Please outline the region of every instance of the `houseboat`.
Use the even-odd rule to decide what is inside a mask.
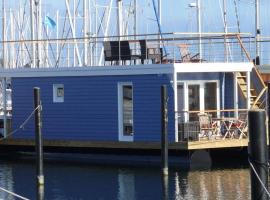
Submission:
[[[31,4],[31,40],[26,40],[22,37],[16,40],[16,26],[9,28],[11,39],[3,42],[3,66],[0,70],[1,82],[4,88],[10,89],[12,106],[8,114],[7,101],[7,90],[3,89],[2,107],[4,128],[2,146],[33,146],[35,134],[33,116],[33,111],[40,108],[33,108],[33,88],[38,86],[41,90],[42,108],[42,131],[44,139],[44,145],[48,147],[62,147],[114,149],[153,150],[160,149],[161,127],[161,86],[165,85],[168,91],[168,126],[169,148],[173,150],[188,150],[240,147],[246,147],[248,142],[247,111],[252,108],[266,108],[266,87],[257,68],[247,50],[247,46],[254,39],[250,34],[232,33],[162,33],[159,14],[153,0],[153,5],[158,26],[158,34],[136,34],[136,17],[134,12],[134,34],[128,34],[128,26],[121,22],[125,19],[122,2],[117,0],[117,34],[109,35],[108,27],[112,13],[112,0],[106,12],[107,22],[99,23],[103,30],[103,35],[97,28],[95,34],[89,32],[88,21],[82,24],[83,37],[76,37],[76,12],[71,17],[70,6],[66,0],[67,16],[66,21],[70,23],[70,28],[63,27],[63,32],[70,34],[65,38],[50,38],[50,29],[58,25],[47,15],[44,27],[46,33],[42,38],[39,25],[41,12],[38,4]],[[84,5],[84,20],[90,14]],[[12,130],[8,129],[9,124],[12,124]],[[10,84],[10,88],[4,87]]]
[[[161,86],[166,85],[168,92],[168,129],[170,145],[170,149],[183,150],[240,147],[247,146],[248,139],[247,110],[251,108],[265,107],[265,94],[266,88],[259,74],[245,49],[240,34],[227,34],[227,38],[239,44],[235,49],[246,53],[244,62],[236,61],[221,62],[213,55],[193,56],[192,48],[192,43],[186,44],[192,39],[179,33],[170,33],[160,39],[151,39],[121,40],[103,41],[104,49],[104,58],[102,66],[63,67],[53,68],[32,68],[2,69],[0,73],[4,80],[11,79],[12,93],[12,130],[17,130],[33,111],[33,88],[38,86],[41,90],[42,108],[42,129],[45,146],[67,147],[111,148],[120,149],[159,149],[161,134]],[[8,137],[2,144],[7,145],[33,145],[35,135],[34,120],[29,120],[20,130]],[[213,36],[205,36],[203,40],[223,40],[223,36],[215,35]],[[136,47],[136,54],[132,55],[131,47]]]

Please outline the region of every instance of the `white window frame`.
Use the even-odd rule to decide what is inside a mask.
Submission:
[[[119,82],[118,85],[118,137],[119,141],[127,141],[131,142],[134,141],[134,100],[133,96],[134,88],[132,82]],[[133,135],[129,136],[125,136],[123,132],[123,121],[124,123],[123,116],[123,86],[132,86],[132,91],[133,109],[132,113],[133,125]]]
[[[204,111],[205,109],[204,95],[205,89],[205,83],[214,82],[217,84],[216,92],[217,96],[216,103],[217,101],[217,110],[220,110],[220,81],[218,80],[189,80],[185,81],[177,81],[177,85],[178,85],[182,84],[184,89],[184,110],[187,111],[188,111],[189,107],[188,88],[189,85],[199,85],[200,87],[199,92],[200,90],[200,111]],[[185,118],[184,121],[187,122],[189,117],[188,118],[188,114],[185,114],[184,117]],[[220,116],[220,112],[217,112],[217,116],[219,117]]]
[[[64,84],[53,84],[53,102],[56,103],[63,103],[64,101],[64,93],[65,95],[64,88]],[[63,94],[59,96],[58,92],[60,91],[57,89],[62,88],[63,88]]]

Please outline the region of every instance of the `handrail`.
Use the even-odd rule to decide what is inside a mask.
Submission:
[[[262,96],[267,89],[267,87],[264,87],[260,93],[255,100],[252,106],[253,109],[254,107]]]
[[[264,88],[266,87],[266,86],[256,66],[253,62],[249,54],[245,48],[241,39],[239,35],[237,34],[236,36],[240,44],[240,45],[249,61],[252,62],[256,73],[260,80],[260,81]]]
[[[250,109],[224,109],[220,110],[204,110],[188,111],[189,110],[176,111],[176,113],[198,113],[203,112],[208,113],[223,112],[230,112],[239,111],[239,112],[243,111],[247,111]]]

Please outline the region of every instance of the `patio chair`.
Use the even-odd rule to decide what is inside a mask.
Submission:
[[[187,44],[180,44],[179,47],[181,58],[182,62],[199,62],[202,60],[199,57],[199,53],[195,54],[196,55],[191,55],[191,53],[189,51],[189,45]]]
[[[217,130],[217,125],[216,123],[212,121],[212,117],[211,114],[203,113],[198,113],[199,121],[200,131],[199,136],[199,140],[203,138],[213,138],[213,135],[215,135]]]
[[[231,136],[234,137],[238,137],[238,139],[242,139],[244,136],[246,139],[247,135],[247,129],[248,131],[247,122],[247,113],[240,113],[237,120],[234,121],[232,128],[232,132]]]

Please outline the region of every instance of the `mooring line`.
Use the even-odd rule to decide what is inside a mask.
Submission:
[[[0,186],[0,190],[1,190],[7,193],[19,198],[25,200],[31,200],[27,198],[22,196],[10,191],[5,189],[1,187]]]
[[[0,138],[0,141],[2,141],[6,139],[20,130],[24,128],[24,127],[28,122],[34,114],[37,109],[41,108],[41,104],[40,106],[37,106],[31,113],[23,122],[19,127],[19,128],[16,129],[8,134],[7,133],[7,137]]]
[[[250,162],[250,158],[248,158],[248,161],[252,169],[256,176],[263,188],[266,192],[268,196],[269,197],[270,197],[270,193],[269,192],[260,178],[258,174],[251,161]]]

